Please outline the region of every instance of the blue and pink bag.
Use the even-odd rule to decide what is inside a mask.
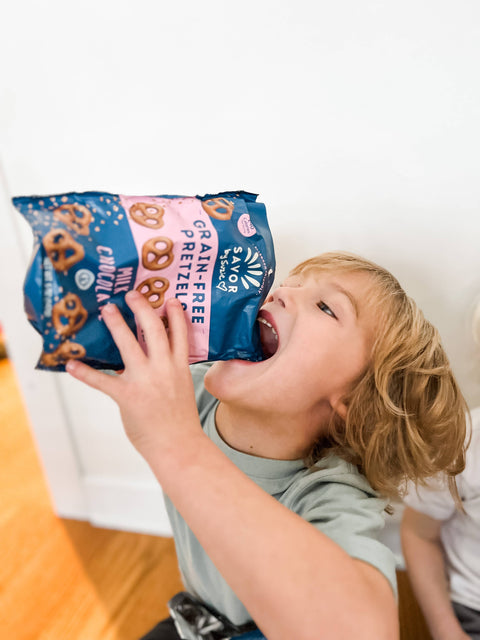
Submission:
[[[264,205],[256,201],[256,195],[239,191],[192,197],[176,196],[127,196],[100,192],[68,193],[57,195],[13,198],[14,205],[31,225],[35,240],[34,251],[24,285],[25,309],[31,324],[43,336],[43,350],[36,368],[63,372],[67,359],[78,358],[95,368],[118,370],[124,367],[121,357],[100,315],[101,307],[111,302],[116,304],[144,348],[144,340],[124,297],[129,290],[136,289],[142,293],[159,315],[163,318],[165,301],[176,296],[182,303],[188,319],[189,363],[237,358],[256,361],[262,359],[257,313],[274,281],[275,261],[274,250]]]

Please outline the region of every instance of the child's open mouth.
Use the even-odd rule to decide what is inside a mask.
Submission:
[[[257,319],[259,323],[260,331],[260,338],[264,359],[267,359],[274,355],[278,348],[278,333],[271,323],[265,318],[260,316]]]

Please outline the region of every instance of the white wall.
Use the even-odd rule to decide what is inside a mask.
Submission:
[[[471,325],[475,303],[480,301],[480,84],[477,79],[480,60],[480,4],[475,0],[406,0],[402,2],[298,0],[246,0],[239,4],[220,0],[162,1],[88,0],[81,2],[16,0],[3,10],[0,29],[0,152],[10,195],[96,189],[131,194],[179,193],[192,194],[242,188],[259,193],[267,208],[277,247],[280,279],[299,259],[333,248],[350,249],[388,266],[438,327],[470,406],[480,405],[480,350],[473,342]],[[118,418],[111,403],[63,376],[57,376],[64,418],[77,460],[77,472],[97,521],[151,530],[163,527],[139,519],[122,520],[118,514],[107,516],[103,491],[155,491],[150,473],[122,436]],[[21,301],[11,310],[0,308],[26,397],[46,374],[28,373],[37,355],[25,346],[32,330],[19,319]],[[37,397],[30,411],[41,450],[52,449],[52,436],[46,436]],[[21,276],[2,266],[1,285],[19,291]],[[11,211],[3,207],[4,233],[12,233]]]

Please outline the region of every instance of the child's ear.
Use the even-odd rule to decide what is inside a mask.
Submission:
[[[346,420],[347,412],[348,411],[347,406],[343,400],[341,396],[337,396],[331,399],[330,403],[333,410],[344,420]]]

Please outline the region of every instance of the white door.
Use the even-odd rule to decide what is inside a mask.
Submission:
[[[0,316],[7,337],[9,353],[14,365],[56,512],[63,517],[88,520],[96,525],[166,535],[170,533],[161,491],[152,473],[125,437],[116,405],[107,397],[82,385],[64,373],[51,373],[34,369],[41,350],[41,339],[28,322],[23,309],[23,282],[33,244],[32,235],[28,226],[10,203],[10,193],[3,170],[0,165],[0,265],[1,303]]]

